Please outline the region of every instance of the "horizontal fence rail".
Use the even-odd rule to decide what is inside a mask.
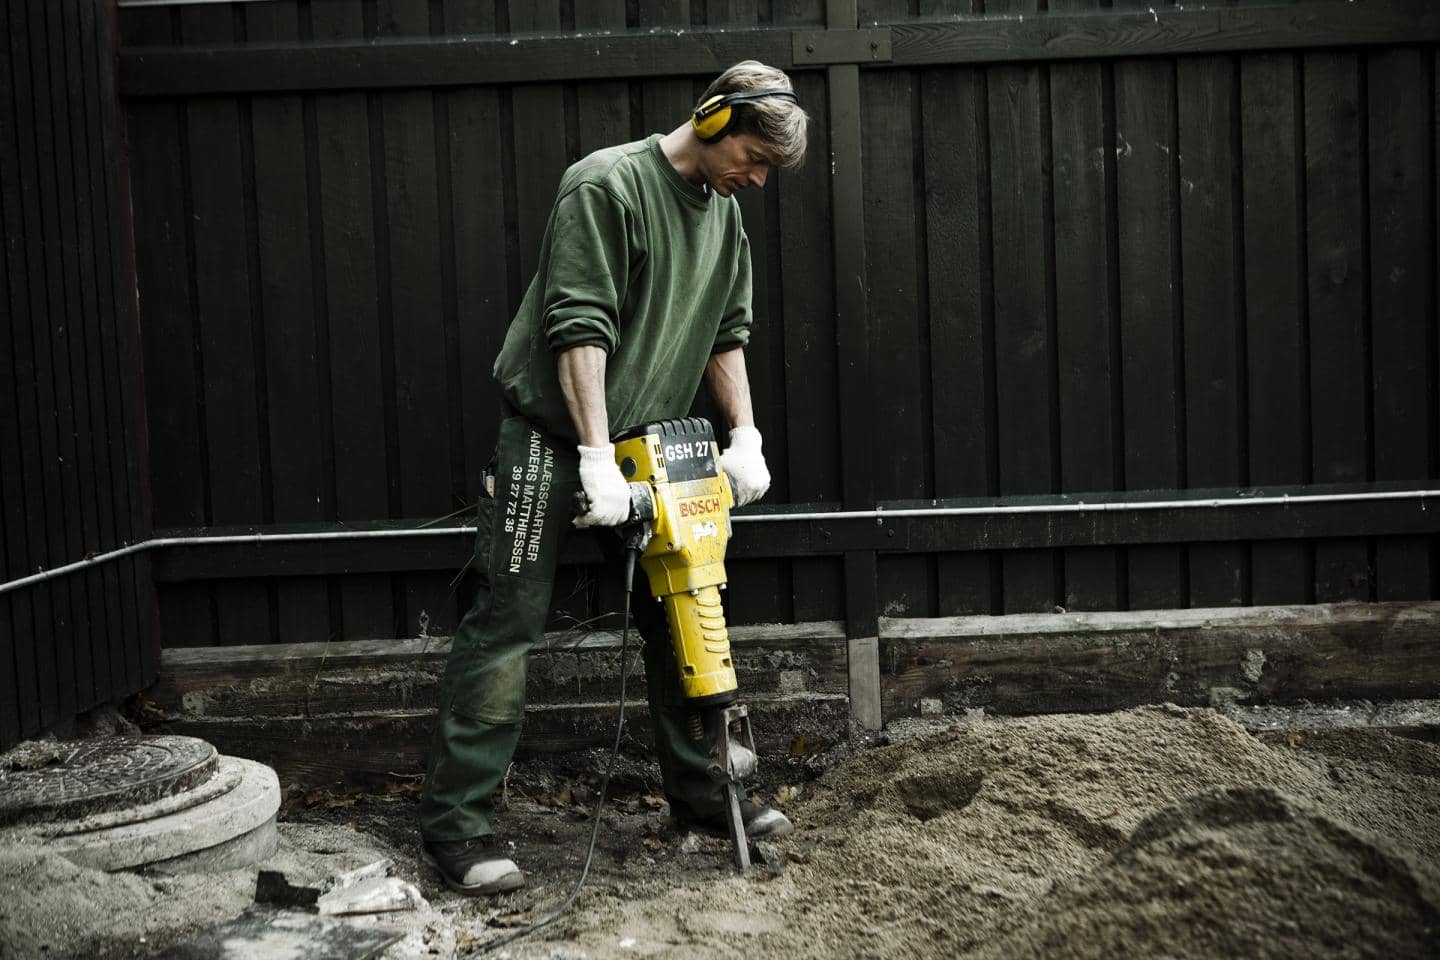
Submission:
[[[1248,7],[1160,7],[1129,11],[962,16],[848,30],[796,30],[774,27],[461,37],[407,38],[283,44],[252,43],[182,48],[131,48],[121,55],[121,91],[125,97],[192,96],[202,94],[395,89],[694,75],[719,71],[739,59],[757,59],[789,71],[844,65],[907,67],[1099,59],[1429,43],[1440,39],[1440,14],[1417,0],[1371,0],[1367,2],[1311,2]]]

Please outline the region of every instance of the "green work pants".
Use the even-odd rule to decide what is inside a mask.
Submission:
[[[494,832],[492,793],[499,786],[519,740],[524,713],[527,655],[541,637],[548,617],[559,553],[573,528],[573,496],[581,489],[575,447],[537,430],[522,417],[510,416],[502,420],[494,463],[494,496],[479,499],[474,563],[480,579],[473,605],[457,629],[444,676],[420,813],[422,836],[431,841],[466,839]],[[688,737],[688,718],[665,620],[637,563],[631,614],[642,637],[651,716],[665,791],[674,812],[702,817],[722,814],[724,794],[705,772],[708,758],[703,745]],[[617,543],[615,567],[623,570]]]

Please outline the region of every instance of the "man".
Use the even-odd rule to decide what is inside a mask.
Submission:
[[[707,90],[691,119],[668,134],[592,153],[565,172],[542,244],[538,268],[494,365],[505,403],[494,463],[479,502],[475,559],[480,581],[474,605],[458,628],[446,671],[420,817],[425,857],[454,889],[477,895],[518,888],[524,877],[494,839],[491,800],[518,742],[523,714],[527,652],[539,640],[548,615],[557,558],[572,521],[572,497],[582,489],[591,507],[573,526],[614,526],[627,519],[630,495],[609,438],[626,426],[686,415],[703,376],[731,430],[721,460],[742,506],[761,497],[771,482],[753,416],[744,356],[751,320],[751,262],[734,190],[763,186],[771,166],[796,167],[804,158],[807,120],[784,73],[750,60],[727,69]],[[641,574],[633,610],[642,638],[657,751],[672,815],[679,821],[723,826],[724,794],[707,776],[705,749],[690,739],[668,630]],[[791,824],[780,812],[745,800],[741,812],[751,836],[788,832]]]

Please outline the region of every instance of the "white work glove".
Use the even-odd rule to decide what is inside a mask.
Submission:
[[[589,511],[574,519],[575,527],[616,526],[628,520],[631,502],[629,486],[615,461],[615,449],[613,443],[600,447],[577,446],[580,457],[579,473],[583,490],[589,502]]]
[[[737,507],[743,507],[761,498],[769,488],[771,477],[762,454],[762,436],[755,427],[743,426],[733,428],[730,433],[730,446],[720,455],[720,467],[729,475]]]

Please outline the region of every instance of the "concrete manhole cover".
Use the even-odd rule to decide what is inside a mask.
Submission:
[[[189,790],[207,780],[216,770],[218,751],[203,739],[178,736],[154,736],[146,737],[111,737],[75,742],[32,741],[0,757],[0,825],[76,818],[153,801]]]

